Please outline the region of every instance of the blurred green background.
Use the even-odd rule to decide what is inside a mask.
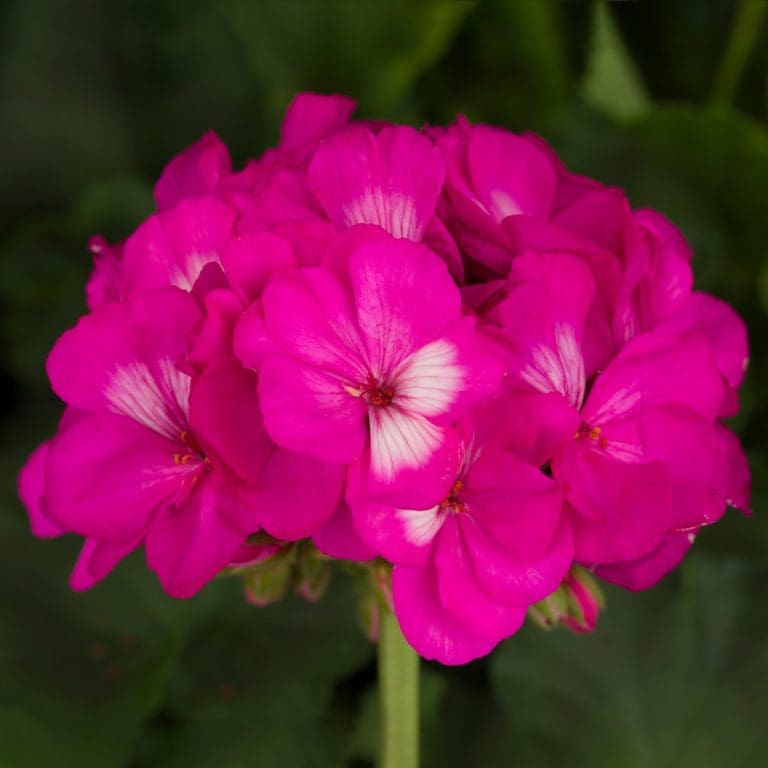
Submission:
[[[84,244],[92,232],[122,238],[152,209],[151,186],[167,159],[211,127],[228,143],[238,164],[275,142],[281,113],[296,90],[344,91],[358,99],[362,116],[408,122],[449,121],[461,110],[471,118],[542,133],[573,169],[627,189],[634,204],[658,207],[679,224],[695,249],[698,286],[731,300],[751,328],[752,362],[736,427],[748,448],[754,475],[754,516],[730,512],[722,523],[703,533],[686,565],[658,588],[637,596],[609,588],[608,609],[592,637],[526,628],[487,659],[453,670],[425,664],[423,680],[424,766],[646,768],[762,765],[768,750],[768,409],[768,23],[765,3],[669,1],[599,5],[594,2],[230,2],[129,0],[6,0],[0,7],[0,411],[0,768],[315,767],[371,767],[377,746],[374,651],[356,629],[350,585],[338,574],[328,599],[316,606],[293,600],[261,611],[244,605],[236,580],[216,582],[190,603],[169,600],[136,556],[88,595],[71,595],[65,582],[79,544],[74,540],[34,541],[15,493],[15,472],[33,446],[53,431],[60,407],[47,388],[43,361],[53,341],[84,309],[82,289],[91,264]]]

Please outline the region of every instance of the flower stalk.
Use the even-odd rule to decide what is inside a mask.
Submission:
[[[380,703],[380,755],[379,768],[418,768],[419,760],[419,657],[404,639],[394,615],[389,610],[383,610],[378,645],[378,675]]]

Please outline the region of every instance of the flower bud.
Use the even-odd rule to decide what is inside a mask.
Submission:
[[[562,587],[565,591],[568,609],[564,622],[571,630],[579,633],[590,632],[595,629],[600,611],[605,609],[605,602],[603,594],[597,582],[590,572],[577,566],[573,566],[563,583]]]
[[[309,541],[305,546],[300,547],[293,575],[293,586],[296,593],[305,600],[312,602],[319,600],[324,594],[330,582],[332,569],[330,560],[316,549]]]
[[[558,589],[545,599],[529,608],[529,617],[542,628],[548,630],[558,626],[565,626],[577,633],[592,632],[595,628],[599,613],[605,606],[603,594],[597,582],[590,572],[578,566],[573,566]]]
[[[244,585],[245,595],[248,602],[259,607],[264,607],[279,601],[285,596],[290,585],[294,554],[293,547],[288,546],[282,548],[274,555],[268,559],[253,566],[244,571]]]

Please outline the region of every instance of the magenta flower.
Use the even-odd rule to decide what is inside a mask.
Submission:
[[[749,477],[744,456],[732,434],[716,421],[726,393],[710,339],[693,330],[677,336],[661,332],[636,336],[590,384],[589,394],[582,351],[585,323],[593,296],[593,280],[581,261],[565,255],[531,255],[517,262],[508,293],[489,313],[500,325],[509,349],[513,387],[539,395],[526,398],[526,414],[546,425],[553,477],[558,480],[573,511],[577,560],[589,563],[605,563],[636,559],[652,551],[669,531],[692,530],[719,519],[728,504],[747,510]]]
[[[46,515],[62,531],[72,531],[88,538],[73,578],[74,587],[88,587],[143,541],[149,566],[157,572],[167,592],[179,597],[191,596],[227,564],[250,534],[264,525],[285,538],[301,538],[332,515],[341,487],[342,473],[313,459],[276,450],[263,429],[257,401],[255,376],[224,360],[193,379],[181,367],[190,333],[201,317],[194,299],[176,289],[170,288],[144,295],[129,304],[105,304],[61,338],[49,357],[48,371],[55,391],[78,413],[48,445],[46,456],[35,455],[27,473],[37,473],[44,457],[45,489],[35,485]],[[307,483],[295,484],[303,475],[314,487],[310,492]],[[294,502],[297,514],[282,517]]]
[[[523,621],[528,606],[556,590],[572,563],[573,549],[570,526],[562,516],[562,495],[554,482],[535,467],[505,449],[507,423],[492,409],[478,425],[465,420],[457,442],[457,468],[446,493],[424,508],[403,508],[366,499],[365,492],[351,484],[353,516],[358,531],[373,549],[395,565],[392,576],[394,609],[406,638],[424,657],[458,665],[489,652],[500,640],[514,633]]]
[[[748,356],[746,328],[734,310],[717,298],[693,291],[692,250],[672,223],[653,210],[633,210],[624,192],[571,173],[542,139],[460,119],[447,128],[416,128],[352,119],[356,103],[347,97],[299,93],[286,112],[277,146],[234,170],[227,148],[212,131],[171,160],[154,188],[157,210],[114,246],[92,237],[93,271],[85,291],[89,313],[58,340],[47,362],[52,386],[67,406],[56,435],[33,452],[19,476],[19,492],[36,537],[76,533],[86,540],[70,580],[75,590],[90,587],[139,546],[169,594],[188,598],[222,571],[241,574],[253,605],[273,603],[291,586],[308,600],[320,597],[333,559],[353,562],[368,634],[375,635],[393,608],[405,638],[424,657],[455,665],[477,658],[517,631],[529,611],[542,622],[590,632],[597,622],[600,594],[589,573],[632,590],[650,587],[681,562],[702,526],[716,522],[729,506],[748,511],[750,476],[743,449],[721,420],[736,414]]]
[[[272,438],[283,447],[342,464],[360,460],[367,466],[372,491],[427,499],[442,489],[454,460],[449,424],[469,407],[498,388],[500,368],[482,352],[473,319],[461,315],[460,295],[443,262],[425,247],[373,235],[366,244],[354,250],[337,272],[325,267],[277,274],[263,294],[264,323],[246,313],[237,338],[263,334],[264,324],[275,349],[256,362],[241,346],[242,362],[259,365],[259,390],[265,425]]]

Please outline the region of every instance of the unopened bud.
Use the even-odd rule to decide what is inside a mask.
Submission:
[[[558,626],[565,626],[573,631],[581,633],[594,631],[600,611],[605,607],[603,594],[597,582],[590,572],[578,566],[573,566],[558,589],[542,601],[530,606],[528,616],[541,627],[548,630]]]
[[[279,601],[285,596],[290,585],[293,560],[293,547],[283,547],[274,555],[268,559],[252,566],[243,572],[245,596],[248,602],[259,607],[264,607]]]
[[[330,582],[332,570],[331,561],[308,542],[306,546],[301,547],[297,559],[293,577],[294,589],[298,595],[310,602],[315,602],[323,596]]]
[[[579,633],[590,632],[595,629],[600,611],[605,609],[605,600],[601,589],[598,583],[591,573],[583,568],[574,565],[562,585],[565,591],[568,603],[568,614],[564,620],[565,624],[572,630]]]

